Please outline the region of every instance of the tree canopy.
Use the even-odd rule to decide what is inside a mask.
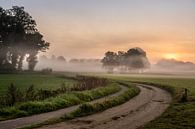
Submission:
[[[43,52],[47,50],[49,47],[49,43],[47,42],[43,39],[43,35],[39,32],[36,26],[37,26],[35,21],[24,9],[24,7],[13,6],[11,9],[4,9],[0,6],[0,71],[11,71],[22,70],[23,63],[22,65],[22,63],[26,56],[27,58],[28,66],[29,70],[34,70],[34,68],[37,62],[37,55],[39,52]]]
[[[105,53],[105,57],[102,59],[103,67],[109,70],[107,71],[109,72],[113,72],[114,68],[117,68],[122,72],[135,70],[139,71],[140,70],[146,69],[150,67],[150,64],[148,59],[146,55],[146,52],[140,48],[136,47],[137,48],[132,48],[127,51],[128,52],[120,51],[118,53],[112,52],[109,51]]]

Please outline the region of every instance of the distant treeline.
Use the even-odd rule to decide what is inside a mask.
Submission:
[[[194,71],[195,69],[195,64],[192,62],[187,61],[189,62],[187,62],[174,59],[162,59],[158,61],[155,65],[155,67],[162,70],[166,70],[171,71],[169,70],[174,71],[174,70],[177,71]]]
[[[40,56],[39,59],[41,61],[45,61],[43,62],[47,61],[62,62],[77,63],[100,63],[101,61],[101,59],[92,59],[94,58],[89,59],[83,58],[79,59],[77,58],[73,58],[69,60],[68,60],[63,56],[57,56],[53,55],[50,57],[48,57],[44,55]]]
[[[150,67],[150,63],[148,59],[145,51],[140,48],[136,47],[137,48],[132,48],[127,51],[128,52],[122,51],[118,51],[118,53],[113,52],[109,51],[105,53],[105,57],[103,58],[101,62],[103,63],[103,67],[108,70],[108,72],[112,73],[114,69],[116,69],[122,72],[138,71],[142,71]]]

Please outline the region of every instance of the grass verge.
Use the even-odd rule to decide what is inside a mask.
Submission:
[[[105,77],[111,79],[125,81],[130,81],[153,85],[159,87],[168,91],[172,94],[173,98],[173,100],[171,104],[167,110],[158,118],[153,121],[152,121],[143,127],[140,128],[143,129],[195,129],[195,80],[193,76],[175,75],[160,75],[156,74],[156,75],[145,74],[125,75],[105,75],[99,74],[100,77]],[[183,94],[184,90],[184,88],[188,89],[188,101],[186,102],[180,102],[182,94]]]
[[[190,129],[195,129],[195,80],[191,78],[132,78],[128,80],[130,80],[134,82],[138,82],[141,83],[155,86],[164,89],[168,91],[172,94],[173,98],[173,100],[171,104],[167,110],[158,118],[152,121],[143,127],[139,128],[142,129]],[[188,89],[188,101],[186,102],[181,102],[181,98],[184,91],[184,87]]]
[[[168,91],[172,94],[173,98],[173,101],[168,109],[164,112],[162,116],[161,116],[155,120],[152,121],[143,127],[139,128],[142,129],[182,129],[195,129],[195,103],[194,96],[190,95],[188,97],[188,101],[186,102],[181,102],[181,97],[183,93],[183,88],[175,87],[170,82],[170,85],[162,84],[164,83],[150,82],[139,82],[141,83],[151,85],[164,89]]]
[[[32,115],[35,114],[52,111],[64,108],[75,105],[94,100],[117,92],[121,89],[116,83],[109,83],[109,85],[91,90],[86,91],[74,92],[68,93],[54,97],[49,98],[42,101],[34,101],[22,103],[18,103],[18,104],[12,107],[9,107],[0,109],[0,120],[12,119],[15,118]]]
[[[68,114],[65,114],[63,117],[51,119],[38,124],[33,124],[35,125],[27,126],[19,129],[31,129],[41,127],[45,125],[49,125],[65,121],[73,119],[79,117],[81,117],[97,113],[98,112],[100,112],[110,108],[124,103],[130,99],[138,94],[139,94],[140,91],[139,88],[133,86],[126,83],[123,83],[123,85],[127,86],[129,89],[123,93],[118,96],[112,97],[107,100],[106,100],[102,102],[98,102],[93,104],[87,103],[82,104],[79,108],[72,112]]]

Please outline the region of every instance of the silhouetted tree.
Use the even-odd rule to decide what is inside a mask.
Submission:
[[[115,52],[111,52],[109,51],[105,53],[105,57],[102,59],[103,67],[107,69],[109,73],[112,73],[115,67],[119,65],[117,54]]]
[[[136,48],[129,49],[126,54],[126,66],[127,66],[129,70],[142,70],[146,68],[149,68],[150,64],[146,56],[146,52],[141,49],[141,48],[136,47]]]
[[[30,60],[30,64],[31,63],[34,58],[39,51],[44,51],[49,48],[49,43],[43,40],[43,36],[39,33],[37,28],[36,27],[36,23],[28,13],[24,11],[24,7],[13,6],[12,9],[8,9],[6,10],[0,7],[0,59],[0,70],[21,70],[22,68],[22,63],[26,55],[29,55]],[[34,69],[33,67],[29,67],[31,71],[32,70]],[[33,59],[32,58],[33,55]]]
[[[124,72],[130,70],[130,71],[133,70],[139,71],[139,70],[143,71],[142,70],[150,67],[150,64],[147,58],[146,53],[146,52],[141,49],[142,48],[134,48],[130,49],[126,52],[122,51],[117,52],[119,53],[117,54],[113,52],[107,52],[102,60],[103,66],[104,67],[110,71],[108,72],[113,72],[114,67],[115,68],[117,68],[121,71],[119,72]]]
[[[126,52],[122,51],[118,51],[117,60],[119,63],[119,71],[122,73],[126,71],[127,70],[126,61]]]
[[[57,60],[62,62],[66,62],[66,60],[63,56],[59,56],[58,55]]]

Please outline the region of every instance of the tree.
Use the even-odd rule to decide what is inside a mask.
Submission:
[[[122,51],[118,51],[118,55],[117,53],[108,51],[109,52],[105,53],[105,57],[103,58],[101,62],[103,63],[103,67],[109,70],[107,71],[109,72],[113,72],[114,68],[118,68],[120,71],[121,72],[132,71],[132,70],[139,71],[150,67],[150,64],[147,58],[146,53],[145,51],[140,48],[136,47],[137,48],[132,48],[130,49],[126,52]]]
[[[118,51],[117,61],[119,62],[119,71],[122,73],[124,73],[127,69],[125,62],[126,64],[126,52],[122,51]]]
[[[13,6],[12,9],[8,9],[6,10],[0,7],[0,56],[0,71],[15,70],[22,70],[23,61],[25,56],[28,55],[28,62],[30,66],[31,64],[30,70],[34,70],[34,66],[36,65],[36,57],[38,53],[39,52],[43,52],[47,49],[49,48],[49,43],[43,40],[43,36],[41,35],[36,27],[36,23],[34,19],[26,12],[24,11],[24,7]],[[33,61],[33,66],[32,64]]]
[[[36,32],[32,34],[28,34],[26,37],[26,42],[27,44],[26,49],[27,47],[27,52],[25,52],[29,55],[27,59],[28,65],[29,70],[32,71],[34,70],[34,68],[38,61],[37,59],[37,55],[39,51],[44,52],[46,51],[44,50],[47,50],[49,46],[49,43],[44,41],[43,38],[43,36],[38,32]]]
[[[150,64],[146,56],[146,52],[140,48],[136,47],[137,48],[132,48],[127,51],[126,56],[126,66],[127,66],[129,70],[141,70],[147,68],[151,67],[150,66]]]
[[[62,62],[66,62],[66,59],[62,56],[58,56],[57,59],[58,61]]]
[[[113,73],[114,68],[119,65],[118,58],[117,54],[115,52],[111,52],[109,51],[105,53],[105,57],[103,58],[101,62],[103,63],[103,67],[107,69],[109,73]]]

